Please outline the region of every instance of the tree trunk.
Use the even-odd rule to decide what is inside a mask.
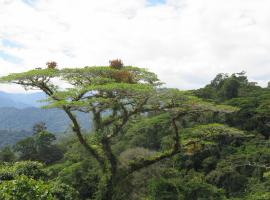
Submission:
[[[103,150],[108,160],[108,162],[107,166],[104,167],[104,174],[106,177],[106,181],[104,191],[105,191],[103,195],[102,196],[102,200],[113,200],[114,187],[117,168],[117,161],[115,156],[112,151],[109,140],[107,138],[103,138],[102,141],[101,140]]]
[[[103,169],[102,178],[101,176],[101,181],[98,183],[100,184],[99,187],[98,194],[96,198],[98,200],[114,200],[115,181],[115,177],[113,175],[112,177],[111,170],[107,168],[108,169]]]
[[[110,177],[107,181],[105,188],[104,194],[102,194],[102,200],[113,200],[113,195],[114,189],[113,178],[111,175]]]

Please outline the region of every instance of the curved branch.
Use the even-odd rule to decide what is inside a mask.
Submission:
[[[63,109],[73,123],[73,130],[76,134],[79,140],[79,141],[84,147],[87,151],[91,155],[98,161],[101,166],[104,166],[104,160],[99,155],[96,150],[91,147],[86,141],[83,136],[82,131],[81,133],[81,128],[78,122],[76,117],[71,111],[69,107],[65,106],[62,106]],[[52,95],[54,95],[54,91],[48,86],[47,82],[41,81],[37,81],[30,79],[31,82],[32,80],[32,85],[40,89],[49,96],[56,101],[57,101],[61,100],[56,97]]]
[[[68,108],[64,107],[64,110],[71,120],[73,124],[73,130],[76,134],[79,140],[79,141],[90,154],[99,162],[101,166],[104,166],[104,161],[99,155],[96,150],[91,147],[86,141],[83,136],[81,132],[81,129],[79,124],[76,118],[73,114]]]
[[[143,159],[138,162],[130,163],[129,168],[126,173],[125,172],[124,178],[135,172],[147,167],[156,163],[167,158],[169,158],[181,152],[181,150],[173,150],[161,154],[157,156],[152,157],[145,159]]]
[[[175,118],[172,120],[172,124],[174,129],[175,134],[174,139],[175,141],[174,150],[177,151],[180,149],[179,135],[179,131],[178,127],[176,123],[176,119]]]

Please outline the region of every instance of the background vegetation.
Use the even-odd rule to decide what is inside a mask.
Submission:
[[[248,80],[244,72],[230,75],[226,74],[218,74],[206,87],[192,91],[181,91],[162,87],[155,74],[139,68],[124,66],[120,60],[113,60],[108,67],[90,67],[58,70],[54,63],[48,63],[47,69],[38,69],[23,73],[3,77],[0,81],[16,83],[28,87],[36,87],[48,94],[49,108],[62,109],[71,120],[74,132],[58,139],[47,128],[48,124],[38,123],[34,126],[30,136],[18,141],[15,145],[3,147],[0,154],[0,199],[69,199],[76,199],[155,200],[230,200],[244,199],[251,200],[270,200],[270,131],[270,88],[263,88]],[[93,128],[91,132],[82,130],[77,118],[78,111],[92,115]],[[69,82],[73,87],[62,91],[52,81],[56,78]]]

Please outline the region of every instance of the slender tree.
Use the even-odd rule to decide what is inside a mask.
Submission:
[[[35,124],[34,125],[32,129],[34,135],[42,132],[47,131],[47,128],[45,123],[43,122],[39,122]]]

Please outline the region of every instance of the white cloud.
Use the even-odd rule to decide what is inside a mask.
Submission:
[[[165,3],[149,7],[146,0],[62,0],[36,0],[33,8],[19,0],[0,0],[0,38],[7,39],[18,43],[24,48],[16,48],[6,47],[0,44],[0,50],[23,59],[23,63],[17,64],[9,63],[0,59],[0,75],[26,70],[39,66],[43,66],[49,60],[55,60],[62,66],[106,65],[110,59],[121,58],[127,64],[145,67],[157,73],[163,82],[170,86],[184,89],[200,87],[207,83],[219,72],[239,72],[243,70],[247,71],[250,78],[264,85],[270,78],[270,60],[269,56],[270,42],[268,38],[270,34],[270,0],[169,0]]]

